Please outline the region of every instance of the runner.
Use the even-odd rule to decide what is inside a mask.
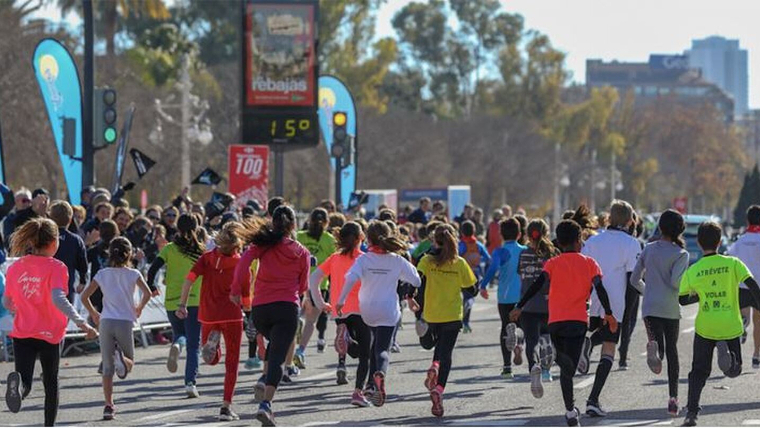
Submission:
[[[662,371],[662,357],[667,355],[669,392],[668,411],[672,417],[678,416],[679,408],[678,397],[679,363],[677,344],[679,333],[680,308],[678,304],[678,288],[683,274],[688,267],[689,257],[682,235],[685,229],[684,216],[673,210],[667,210],[660,215],[658,227],[661,233],[660,239],[647,245],[642,252],[636,264],[630,280],[632,286],[640,288],[644,285],[639,283],[643,277],[645,282],[642,313],[648,337],[647,350],[647,362],[653,373],[658,374]]]
[[[102,375],[102,382],[105,404],[103,412],[103,420],[113,420],[116,412],[113,396],[113,374],[124,380],[131,371],[134,364],[134,343],[133,330],[134,324],[151,298],[151,292],[139,271],[128,267],[133,257],[133,251],[130,243],[125,237],[118,237],[111,241],[109,248],[109,267],[100,269],[81,296],[82,302],[93,320],[99,326],[101,358],[103,364]],[[100,289],[103,295],[103,309],[99,313],[88,299],[96,289]],[[142,298],[139,304],[135,306],[134,297],[136,288],[140,289]]]
[[[233,411],[231,406],[237,380],[243,328],[243,314],[239,302],[231,301],[229,297],[234,273],[240,259],[240,252],[243,243],[240,237],[243,228],[239,222],[227,222],[215,237],[215,248],[203,254],[195,263],[184,281],[176,315],[179,319],[183,320],[189,317],[188,303],[193,283],[202,276],[198,314],[198,319],[201,324],[202,358],[208,365],[217,365],[221,359],[220,339],[224,338],[226,351],[223,401],[219,415],[219,421],[230,421],[239,420],[239,416]],[[248,298],[250,290],[246,287],[242,291],[244,300]]]
[[[717,348],[718,365],[725,376],[732,378],[739,376],[742,370],[742,361],[740,340],[743,330],[739,300],[739,284],[744,283],[748,288],[756,304],[760,305],[760,289],[747,268],[738,258],[716,254],[722,238],[722,230],[719,224],[712,222],[705,222],[698,227],[698,243],[703,253],[703,257],[689,268],[683,276],[680,285],[679,300],[682,305],[694,303],[700,304],[695,324],[692,368],[689,374],[689,383],[687,413],[683,426],[696,426],[698,414],[701,409],[699,405],[701,394],[712,368],[713,350]]]
[[[460,232],[461,234],[461,239],[458,244],[458,255],[464,258],[475,275],[478,280],[483,277],[483,265],[487,266],[490,262],[491,258],[485,246],[476,238],[476,230],[474,222],[467,220],[462,223]],[[477,295],[477,287],[474,293],[469,288],[461,290],[463,299],[464,313],[462,321],[462,333],[470,333],[472,330],[470,326],[470,317],[475,298]]]
[[[187,306],[187,318],[179,319],[175,313],[179,306],[184,280],[190,272],[194,264],[201,256],[205,249],[205,245],[198,235],[198,223],[193,215],[184,214],[179,217],[177,224],[178,231],[172,243],[164,246],[151,266],[148,273],[148,284],[151,288],[155,288],[154,283],[158,271],[165,266],[166,270],[164,278],[165,290],[165,296],[164,303],[167,315],[172,327],[173,335],[173,340],[167,361],[167,368],[169,372],[174,373],[178,370],[178,360],[184,347],[187,351],[184,378],[185,391],[188,398],[197,398],[199,395],[196,384],[199,362],[201,325],[198,319],[198,310],[200,295],[201,277],[195,280],[188,295]]]
[[[477,279],[466,260],[457,256],[457,247],[456,232],[451,225],[439,225],[434,232],[434,240],[438,249],[435,254],[424,256],[417,267],[426,288],[423,316],[428,325],[426,337],[429,342],[428,349],[435,346],[432,364],[429,369],[424,383],[430,394],[433,415],[440,418],[444,414],[443,395],[452,365],[452,355],[459,332],[462,327],[464,289],[470,289],[468,295],[477,295]],[[463,230],[467,224],[474,229],[474,225],[466,220],[462,225]]]
[[[500,230],[504,244],[493,252],[491,263],[484,277],[480,283],[480,290],[481,296],[488,300],[487,286],[498,271],[499,275],[497,292],[498,300],[498,308],[501,321],[501,327],[499,335],[499,340],[503,361],[502,377],[511,380],[514,376],[512,370],[512,353],[514,353],[514,365],[522,365],[522,350],[519,341],[522,331],[513,323],[509,319],[509,313],[520,299],[521,280],[517,270],[520,254],[527,248],[517,242],[521,238],[519,221],[514,218],[509,218],[500,222]]]
[[[641,297],[643,290],[636,286],[630,285],[634,283],[629,283],[626,289],[625,296],[625,308],[622,320],[620,324],[620,344],[618,348],[619,358],[619,369],[623,371],[628,370],[628,351],[632,335],[637,324]],[[644,244],[638,239],[643,232],[643,223],[637,213],[633,211],[633,223],[628,228],[627,233],[637,240],[641,250],[643,250]]]
[[[531,380],[533,396],[540,398],[543,394],[542,382],[551,382],[552,378],[550,370],[554,360],[553,349],[548,332],[548,313],[547,294],[548,290],[542,289],[540,294],[527,302],[521,313],[520,323],[525,334],[526,352]],[[528,248],[519,255],[518,271],[521,279],[521,294],[523,297],[529,288],[540,274],[546,261],[559,254],[549,238],[549,228],[545,221],[538,219],[533,219],[527,227],[528,243]]]
[[[368,380],[371,338],[370,328],[364,323],[360,314],[359,303],[359,295],[361,284],[354,288],[348,296],[341,317],[335,310],[338,298],[341,294],[346,274],[353,265],[356,259],[363,254],[358,247],[365,237],[359,224],[352,222],[348,222],[340,229],[338,241],[338,252],[332,255],[311,274],[310,281],[310,292],[317,306],[321,310],[332,313],[337,325],[335,347],[339,357],[338,367],[336,373],[338,385],[348,384],[345,362],[349,348],[353,343],[358,353],[358,363],[355,384],[355,389],[352,396],[351,404],[360,407],[368,407],[370,403],[363,394],[363,389]],[[319,289],[319,284],[325,276],[331,277],[329,296],[332,300],[330,304],[326,304]]]
[[[614,200],[610,208],[610,225],[605,232],[592,236],[586,241],[582,252],[595,260],[601,269],[605,279],[604,286],[609,298],[615,319],[620,323],[623,319],[626,301],[625,297],[631,275],[641,250],[640,243],[626,232],[633,222],[633,208],[626,201]],[[592,337],[584,342],[583,352],[578,365],[579,372],[584,374],[588,372],[589,360],[593,345],[602,344],[602,356],[596,371],[594,384],[586,404],[586,414],[595,417],[603,417],[607,414],[599,402],[599,397],[612,367],[620,334],[619,330],[613,332],[608,324],[603,323],[604,312],[601,303],[596,294],[592,294],[592,303],[590,309],[591,318],[589,328],[593,333]]]
[[[44,426],[55,425],[59,401],[58,376],[61,346],[64,339],[68,320],[72,320],[88,339],[97,338],[97,333],[76,311],[67,300],[68,286],[68,273],[65,264],[53,258],[59,246],[58,227],[53,221],[45,219],[30,219],[11,236],[11,254],[20,258],[9,267],[6,276],[6,289],[3,295],[3,306],[14,316],[12,333],[15,370],[8,375],[6,386],[6,405],[13,414],[21,410],[22,402],[31,391],[37,357],[42,366],[45,395],[44,406]]]
[[[602,273],[596,262],[590,257],[580,254],[582,243],[582,228],[573,220],[562,220],[556,230],[557,239],[563,254],[546,261],[541,274],[526,292],[510,314],[510,319],[514,321],[520,318],[523,307],[548,284],[548,325],[552,341],[556,350],[556,361],[560,368],[560,383],[566,411],[565,417],[568,426],[580,426],[580,411],[575,407],[573,378],[577,368],[589,321],[587,305],[593,289],[596,293],[604,311],[603,323],[614,334],[617,330],[617,321],[613,315],[605,288],[602,283]],[[583,284],[588,284],[588,288],[584,287]]]
[[[250,244],[237,267],[230,296],[233,301],[241,301],[244,306],[252,305],[252,316],[256,331],[268,339],[264,369],[264,375],[255,386],[256,398],[260,403],[255,417],[265,426],[274,426],[275,422],[271,404],[277,388],[283,376],[282,364],[284,364],[298,326],[299,303],[308,286],[310,263],[310,256],[307,249],[291,238],[296,226],[296,216],[292,208],[282,205],[274,210],[271,221],[264,224],[247,221],[242,235],[245,241]],[[250,266],[254,259],[260,260],[254,287],[253,303],[248,303],[249,297],[247,291],[251,280]]]
[[[383,406],[386,397],[385,380],[389,365],[389,354],[397,324],[401,316],[398,300],[398,280],[403,281],[416,288],[420,286],[421,281],[413,265],[396,253],[406,251],[406,244],[395,236],[386,222],[374,220],[370,224],[367,231],[367,239],[370,246],[369,252],[359,257],[346,275],[346,280],[335,308],[338,315],[342,316],[347,299],[354,286],[360,281],[362,285],[359,294],[359,308],[363,320],[370,328],[372,335],[372,348],[370,356],[370,370],[373,382],[365,392],[365,396],[377,407]]]

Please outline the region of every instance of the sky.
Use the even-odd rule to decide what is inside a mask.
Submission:
[[[749,51],[749,103],[751,108],[760,108],[760,1],[751,0],[506,0],[500,0],[506,11],[522,14],[527,28],[536,29],[548,35],[555,46],[567,54],[566,63],[576,82],[583,83],[585,79],[585,61],[592,58],[605,60],[636,61],[647,61],[650,53],[681,53],[691,46],[691,40],[716,35],[739,40],[742,48]],[[392,15],[412,0],[387,0],[378,12],[376,33],[377,37],[396,36],[391,24]],[[53,1],[37,15],[57,21],[61,19]],[[71,14],[68,19],[72,25],[79,25],[78,18]]]

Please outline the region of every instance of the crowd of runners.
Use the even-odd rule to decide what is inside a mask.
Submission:
[[[198,397],[204,386],[196,384],[200,361],[213,366],[224,358],[224,388],[218,417],[222,422],[240,419],[232,407],[244,339],[248,350],[245,367],[262,372],[255,386],[256,418],[265,426],[275,426],[273,403],[279,384],[292,381],[308,365],[310,345],[316,329],[316,351],[326,352],[328,324],[335,321],[336,383],[346,385],[353,376],[353,388],[346,387],[346,406],[384,406],[392,355],[400,351],[396,336],[405,307],[413,312],[420,346],[434,351],[429,369],[419,376],[430,396],[432,415],[444,417],[444,398],[459,334],[472,333],[471,316],[474,299],[496,299],[502,328],[492,337],[504,360],[500,375],[509,381],[525,358],[533,397],[542,398],[554,364],[560,368],[559,382],[568,426],[580,426],[581,415],[574,396],[573,376],[588,373],[595,346],[601,348],[593,385],[584,407],[588,417],[606,417],[602,402],[604,387],[617,357],[619,368],[628,369],[628,348],[640,311],[647,336],[647,365],[657,375],[667,363],[668,392],[662,407],[674,417],[679,415],[679,324],[681,305],[698,304],[684,426],[696,426],[703,386],[710,375],[715,352],[720,370],[730,378],[742,373],[741,344],[745,341],[752,308],[760,311],[760,289],[753,278],[760,273],[760,205],[747,211],[747,229],[724,255],[717,253],[723,236],[720,224],[701,223],[696,236],[704,256],[691,265],[684,245],[684,216],[670,209],[660,214],[654,240],[641,241],[642,220],[627,201],[613,201],[607,213],[596,215],[583,206],[566,213],[553,231],[543,218],[530,219],[506,206],[494,212],[486,225],[482,211],[469,205],[451,222],[444,203],[422,199],[419,208],[398,213],[383,207],[372,221],[336,211],[335,203],[325,200],[299,225],[295,210],[281,197],[238,205],[230,194],[205,204],[194,203],[185,192],[166,207],[151,206],[135,217],[121,190],[113,195],[105,189],[85,188],[81,207],[50,199],[46,189],[12,191],[1,184],[4,245],[0,257],[14,257],[4,279],[3,305],[13,316],[12,343],[16,369],[7,377],[6,403],[10,412],[19,412],[31,389],[36,359],[41,361],[45,394],[44,424],[52,427],[57,416],[60,351],[69,319],[90,339],[99,339],[105,420],[115,419],[114,376],[125,379],[135,366],[133,326],[152,297],[159,295],[158,279],[163,277],[163,299],[173,335],[165,367],[172,373],[178,372],[181,354],[186,354],[182,385],[189,399]],[[89,315],[83,318],[72,306],[77,293]],[[751,365],[760,368],[759,336]],[[348,374],[348,357],[356,361],[355,373]]]

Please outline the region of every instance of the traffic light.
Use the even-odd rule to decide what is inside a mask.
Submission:
[[[341,161],[339,167],[347,167],[351,162],[352,153],[351,143],[351,139],[347,132],[347,116],[345,112],[335,112],[333,115],[333,143],[331,149],[332,156]]]
[[[108,88],[96,88],[93,95],[93,122],[94,126],[93,135],[93,147],[100,148],[116,143],[117,137],[117,123],[116,100],[117,98],[115,90]]]

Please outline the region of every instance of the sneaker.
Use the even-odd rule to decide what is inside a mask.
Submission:
[[[647,359],[647,363],[651,371],[655,374],[660,374],[662,370],[662,361],[659,355],[659,344],[655,341],[648,341],[646,347]]]
[[[463,334],[468,334],[472,332],[472,330],[470,326],[468,325],[464,325],[462,329]]]
[[[219,421],[236,421],[240,419],[239,415],[234,412],[230,407],[222,407],[220,408],[219,417]]]
[[[718,365],[721,371],[725,374],[730,371],[733,364],[733,357],[731,353],[728,348],[728,345],[726,341],[719,341],[716,345],[716,349],[718,360]]]
[[[542,373],[542,382],[553,382],[553,378],[552,374],[550,370],[543,369],[541,373]]]
[[[351,403],[351,405],[358,407],[364,408],[365,407],[369,407],[371,403],[369,402],[365,396],[362,391],[357,391],[355,390],[352,396]]]
[[[415,321],[415,330],[418,336],[418,337],[422,337],[426,335],[428,331],[429,326],[428,325],[424,320],[420,319],[419,319]]]
[[[318,339],[317,344],[317,352],[320,353],[324,353],[326,342],[324,339]]]
[[[129,371],[126,364],[124,355],[120,348],[117,347],[114,353],[114,360],[115,374],[121,379],[125,379],[127,376]]]
[[[254,399],[259,402],[263,401],[265,397],[264,397],[266,386],[266,375],[261,375],[257,381],[254,387]]]
[[[622,371],[628,371],[629,369],[629,365],[628,367],[627,361],[620,361],[619,364],[619,370]]]
[[[199,398],[200,396],[196,386],[197,385],[189,384],[185,386],[185,389],[187,397],[188,398]]]
[[[590,355],[592,350],[592,346],[590,338],[585,337],[582,349],[577,368],[578,373],[584,375],[588,374],[589,370]]]
[[[180,355],[181,349],[179,343],[175,343],[171,345],[167,362],[167,368],[170,373],[175,373],[178,369],[178,360]]]
[[[154,341],[156,344],[163,345],[169,344],[170,342],[162,333],[158,333],[154,335]]]
[[[245,362],[245,368],[249,370],[256,370],[261,368],[262,364],[261,360],[257,357],[256,356],[252,358],[248,358]]]
[[[246,317],[245,326],[244,332],[245,332],[246,337],[249,342],[252,342],[256,340],[257,331],[251,317]]]
[[[385,404],[386,395],[384,379],[385,375],[381,372],[376,372],[373,376],[375,386],[375,390],[370,399],[372,403],[375,407],[381,407]]]
[[[505,335],[503,338],[507,351],[512,352],[514,351],[517,344],[516,323],[509,323],[506,327]]]
[[[346,324],[339,324],[337,327],[336,337],[334,343],[334,347],[339,356],[344,356],[347,354],[348,346],[348,330]]]
[[[668,413],[669,413],[671,417],[677,417],[679,412],[679,406],[678,399],[674,397],[671,397],[668,402]]]
[[[286,371],[289,377],[298,377],[300,374],[300,370],[297,366],[293,365],[292,365],[288,367],[287,367]]]
[[[595,402],[587,402],[586,407],[586,415],[593,417],[603,417],[607,416],[607,413],[601,406],[598,402],[594,403]]]
[[[9,410],[13,413],[17,413],[20,411],[22,403],[22,396],[20,391],[22,382],[20,374],[16,371],[9,373],[7,379],[6,388],[6,404]]]
[[[107,405],[104,407],[103,414],[103,420],[108,421],[113,420],[115,417],[115,407],[113,406]]]
[[[534,365],[530,372],[531,392],[535,398],[542,398],[544,393],[544,389],[542,383],[542,371],[539,365]]]
[[[362,393],[363,393],[364,397],[371,402],[372,402],[374,396],[376,392],[375,386],[373,385],[368,383]]]
[[[337,369],[336,372],[337,384],[339,385],[343,385],[348,384],[347,374],[347,370],[345,365],[344,364],[340,364]]]
[[[258,409],[256,413],[256,419],[263,424],[261,425],[267,427],[272,427],[276,426],[275,424],[274,415],[269,402],[261,402]]]
[[[285,372],[284,372],[281,379],[281,383],[285,384],[289,384],[293,383],[293,381],[290,375],[289,375]]]
[[[201,351],[203,361],[207,364],[211,364],[215,360],[218,353],[220,340],[221,340],[221,331],[214,330],[210,332],[206,342],[203,345]]]
[[[501,377],[505,379],[513,379],[514,377],[511,367],[504,367],[501,373]]]
[[[567,411],[565,416],[566,420],[567,426],[580,426],[580,413],[578,409],[579,408],[575,408],[571,411]]]
[[[432,391],[434,389],[438,386],[439,365],[434,362],[430,367],[427,372],[426,378],[424,382],[424,386],[428,391]]]
[[[440,418],[444,416],[444,410],[442,402],[443,400],[443,389],[441,386],[437,386],[432,390],[430,392],[430,398],[432,403],[431,412],[433,416]]]
[[[698,414],[697,413],[687,412],[687,414],[683,423],[681,426],[688,427],[692,427],[697,425]]]
[[[391,353],[401,353],[401,350],[400,345],[396,342],[394,342],[391,348]]]
[[[754,357],[753,355],[752,360],[752,368],[755,369],[760,369],[760,357]]]
[[[295,352],[294,354],[293,363],[300,369],[305,369],[306,367],[305,362],[306,358],[305,355],[305,351],[299,347]]]
[[[523,349],[522,345],[517,345],[514,347],[514,351],[513,364],[517,366],[518,366],[522,365],[523,361],[522,352],[523,354]]]
[[[549,337],[544,335],[539,338],[537,346],[537,361],[539,361],[542,369],[547,370],[551,368],[556,358],[556,351]]]

